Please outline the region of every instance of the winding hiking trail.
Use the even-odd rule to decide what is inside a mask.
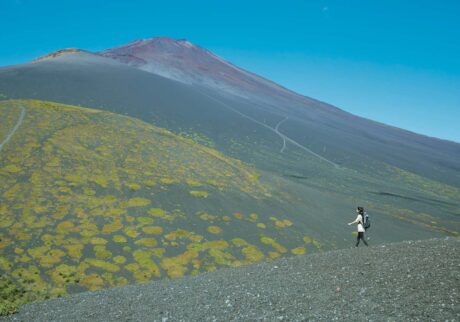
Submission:
[[[0,152],[1,152],[3,148],[10,140],[22,124],[26,113],[26,111],[25,107],[21,106],[18,107],[21,109],[21,112],[18,120],[16,124],[13,128],[8,134],[4,140],[0,143]]]
[[[278,129],[283,122],[287,121],[288,117],[287,117],[278,123],[275,128],[272,127],[249,116],[232,107],[229,105],[214,97],[201,91],[200,91],[203,95],[213,100],[218,103],[222,106],[257,124],[266,128],[278,135],[283,141],[283,146],[280,152],[282,153],[286,147],[286,141],[314,156],[336,168],[340,168],[340,166],[332,161],[329,160],[306,147],[294,140],[282,133]]]
[[[276,133],[282,137],[283,141],[283,145],[280,151],[280,153],[284,153],[283,152],[286,147],[286,140],[285,136],[280,133],[278,129],[281,124],[288,120],[288,118],[286,115],[285,119],[281,120],[275,127],[275,129]]]

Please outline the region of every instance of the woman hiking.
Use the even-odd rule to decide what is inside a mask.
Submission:
[[[357,214],[358,214],[356,218],[353,222],[348,223],[348,225],[357,224],[357,230],[358,232],[356,246],[357,248],[361,239],[367,247],[368,245],[364,237],[364,235],[365,229],[363,224],[364,208],[362,207],[357,207],[356,210]]]

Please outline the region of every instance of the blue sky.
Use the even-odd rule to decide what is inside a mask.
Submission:
[[[25,62],[37,56],[65,47],[77,47],[89,50],[98,50],[122,44],[134,39],[167,36],[189,40],[222,56],[233,63],[264,76],[300,93],[328,102],[355,114],[424,134],[460,142],[460,12],[460,1],[394,0],[369,1],[347,0],[294,0],[280,1],[236,0],[178,1],[116,0],[107,1],[87,0],[0,0],[0,66]]]

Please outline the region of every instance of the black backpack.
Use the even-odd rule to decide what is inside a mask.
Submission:
[[[370,220],[369,215],[365,212],[363,216],[363,226],[366,231],[369,227],[370,229],[371,224]]]

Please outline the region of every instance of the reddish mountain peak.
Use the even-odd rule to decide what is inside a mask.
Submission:
[[[155,38],[143,39],[138,39],[121,46],[105,50],[99,53],[104,55],[110,53],[118,52],[143,51],[148,51],[160,53],[165,52],[175,52],[183,50],[198,49],[198,47],[189,41],[185,39],[176,39],[168,37],[153,37]]]
[[[275,96],[279,98],[296,96],[296,99],[306,99],[268,80],[237,67],[206,49],[198,46],[185,39],[176,39],[168,37],[155,37],[148,39],[138,39],[124,45],[99,52],[97,54],[110,58],[143,70],[185,83],[203,86],[221,90],[245,97],[264,99],[268,96]]]
[[[230,63],[206,49],[194,44],[186,39],[176,39],[169,37],[156,37],[147,39],[138,39],[121,46],[116,47],[98,52],[91,52],[76,48],[65,48],[37,58],[34,62],[65,56],[73,57],[78,60],[83,57],[69,55],[79,53],[89,54],[94,58],[109,58],[139,69],[184,83],[202,86],[220,90],[244,97],[263,98],[268,96],[285,97],[291,97],[294,93],[272,82],[254,74],[246,71]],[[302,96],[302,100],[307,99]]]

